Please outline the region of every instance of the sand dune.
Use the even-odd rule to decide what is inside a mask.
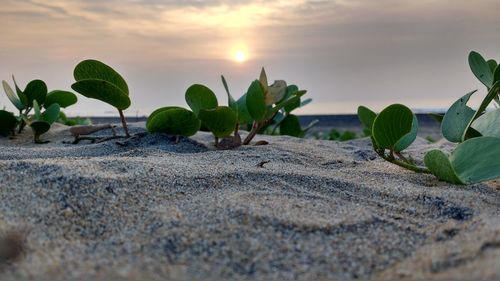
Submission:
[[[43,138],[53,140],[47,145],[33,145],[29,131],[14,140],[0,139],[0,231],[15,231],[25,235],[26,244],[23,256],[15,262],[1,267],[0,280],[342,280],[357,279],[392,280],[498,280],[500,276],[500,190],[498,182],[465,186],[457,186],[437,181],[433,176],[415,174],[380,160],[371,150],[367,138],[343,143],[272,136],[257,136],[271,143],[265,146],[246,146],[234,150],[216,151],[211,147],[211,134],[200,133],[191,139],[182,139],[178,145],[165,135],[148,135],[121,146],[112,141],[98,144],[62,144],[71,139],[67,127],[58,125]],[[451,149],[450,143],[430,144],[419,138],[410,150],[419,160],[428,149],[438,146]],[[144,123],[135,123],[131,130],[142,133]]]

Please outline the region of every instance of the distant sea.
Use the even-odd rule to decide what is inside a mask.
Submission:
[[[336,115],[298,115],[302,126],[306,126],[315,120],[319,121],[310,131],[311,134],[318,132],[328,133],[330,130],[335,129],[340,132],[345,131],[352,131],[358,133],[362,132],[363,128],[356,114],[340,114]],[[419,124],[419,135],[422,137],[430,137],[434,139],[438,139],[441,138],[440,131],[440,124],[426,113],[416,113]],[[120,119],[117,117],[89,117],[94,124],[111,123],[120,123]],[[147,116],[140,116],[132,117],[128,116],[126,118],[128,122],[142,122],[147,120]],[[440,110],[435,112],[440,113]]]

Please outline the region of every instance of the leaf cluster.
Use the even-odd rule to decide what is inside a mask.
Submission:
[[[264,69],[262,69],[260,78],[253,81],[248,88],[247,92],[236,101],[230,93],[225,77],[220,76],[228,98],[228,106],[220,105],[215,93],[205,85],[193,84],[186,90],[185,99],[191,110],[178,107],[164,107],[156,110],[148,117],[147,128],[149,132],[160,132],[180,136],[191,136],[201,129],[212,132],[217,147],[219,139],[225,139],[232,143],[233,147],[241,144],[248,145],[257,133],[264,131],[270,126],[274,126],[274,130],[279,129],[280,133],[295,136],[303,136],[310,127],[302,129],[297,117],[290,112],[301,106],[308,104],[311,100],[301,101],[301,97],[307,92],[294,85],[288,86],[284,80],[275,81],[272,85],[268,85],[267,76]],[[247,137],[242,142],[238,130],[245,127],[250,131]]]
[[[450,155],[438,149],[427,152],[424,158],[425,167],[416,165],[412,159],[405,158],[402,153],[417,137],[418,123],[416,116],[409,108],[401,104],[394,104],[387,107],[378,114],[363,106],[358,107],[358,116],[361,122],[370,133],[374,149],[381,157],[390,162],[411,170],[424,173],[432,173],[441,180],[456,184],[469,184],[500,178],[500,107],[486,112],[487,107],[494,103],[498,104],[500,89],[500,68],[495,60],[485,60],[478,52],[470,52],[469,57],[469,64],[473,73],[486,87],[487,93],[477,110],[468,106],[469,99],[477,90],[468,93],[453,103],[444,116],[438,116],[437,120],[441,120],[441,130],[443,135],[447,140],[458,144],[454,151]]]
[[[2,81],[2,85],[6,94],[9,99],[19,112],[18,116],[4,110],[0,110],[0,134],[4,136],[15,135],[16,128],[20,134],[27,124],[33,130],[35,143],[45,143],[46,141],[41,141],[40,136],[48,131],[53,123],[58,120],[61,112],[60,108],[65,108],[74,104],[77,102],[77,97],[72,93],[67,91],[57,90],[49,92],[47,86],[43,80],[34,80],[28,83],[24,90],[21,90],[13,76],[15,91],[12,88],[6,81]]]

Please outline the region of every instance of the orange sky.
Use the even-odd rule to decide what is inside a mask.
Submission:
[[[179,1],[173,0],[50,0],[2,0],[0,8],[0,79],[9,80],[12,73],[23,84],[33,79],[44,79],[51,89],[70,89],[73,68],[81,59],[94,58],[101,60],[117,69],[128,82],[131,90],[132,105],[127,114],[147,114],[161,105],[184,105],[184,91],[192,83],[203,83],[215,90],[223,102],[225,97],[219,78],[221,74],[225,75],[234,94],[240,96],[252,80],[257,78],[261,66],[265,66],[270,80],[284,79],[308,90],[313,103],[302,109],[300,113],[354,113],[358,104],[363,104],[379,109],[385,104],[403,102],[414,108],[432,107],[439,108],[447,107],[457,98],[474,88],[482,88],[469,71],[467,64],[467,54],[473,48],[488,57],[500,58],[500,18],[497,13],[500,9],[500,1],[426,0],[416,1],[394,0],[346,0],[332,1],[312,0],[262,1],[240,0]],[[70,114],[99,115],[114,111],[106,105],[80,96],[80,103],[67,110]],[[242,63],[234,62],[234,54],[241,49],[248,59]],[[0,106],[13,109],[3,93],[0,97]]]

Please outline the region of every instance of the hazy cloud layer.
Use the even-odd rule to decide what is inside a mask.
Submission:
[[[500,9],[500,1],[427,0],[417,1],[393,0],[342,0],[334,1],[292,0],[258,1],[246,0],[233,1],[115,0],[102,1],[94,0],[3,0],[0,9],[0,62],[0,79],[8,79],[13,72],[23,84],[38,77],[48,82],[50,88],[71,88],[73,66],[84,58],[100,58],[120,71],[130,84],[133,105],[128,114],[147,114],[160,105],[175,104],[184,105],[183,93],[191,83],[204,83],[218,91],[221,100],[225,100],[219,80],[220,74],[225,74],[234,93],[243,93],[251,80],[256,78],[261,66],[265,66],[271,79],[284,78],[308,90],[314,102],[304,109],[304,113],[354,112],[358,104],[365,104],[379,109],[384,103],[405,102],[414,107],[446,107],[457,97],[472,89],[480,86],[471,75],[467,65],[467,54],[472,49],[500,59],[500,19],[497,14]],[[105,105],[81,97],[82,103],[69,111],[75,113],[100,114],[110,109]],[[249,62],[237,64],[229,59],[236,49],[245,49],[249,55]],[[11,108],[5,96],[0,95],[0,106]]]

